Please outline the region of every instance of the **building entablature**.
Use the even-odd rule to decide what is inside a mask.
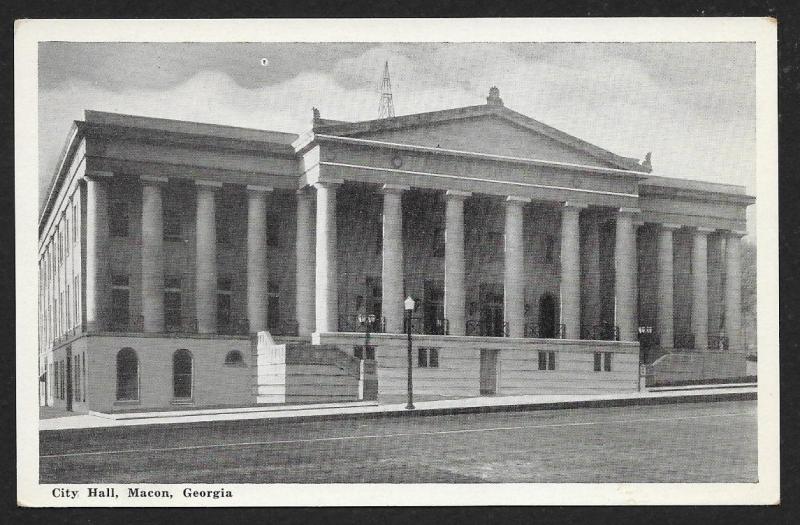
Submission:
[[[335,137],[316,137],[316,145],[305,149],[301,166],[306,168],[301,178],[301,184],[312,184],[316,181],[330,178],[356,182],[376,184],[395,183],[417,188],[446,191],[451,189],[479,194],[502,196],[517,196],[537,201],[559,202],[580,200],[592,205],[611,207],[635,207],[637,199],[636,186],[641,174],[623,170],[614,170],[610,173],[597,173],[595,167],[508,157],[481,153],[448,151],[403,144],[389,144]]]

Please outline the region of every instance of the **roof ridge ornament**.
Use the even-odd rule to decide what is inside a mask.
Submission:
[[[641,162],[641,166],[648,171],[652,171],[651,157],[652,153],[653,152],[647,152],[644,158]]]
[[[489,91],[489,95],[486,100],[487,100],[487,105],[504,106],[503,102],[499,94],[499,90],[496,86],[492,86]]]

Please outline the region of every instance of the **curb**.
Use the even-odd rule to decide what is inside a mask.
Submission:
[[[744,392],[698,393],[670,396],[625,398],[575,401],[559,401],[539,403],[524,403],[508,405],[491,405],[459,407],[426,408],[410,410],[397,410],[374,412],[297,415],[269,418],[168,423],[162,424],[177,428],[233,424],[260,425],[272,423],[301,423],[319,421],[413,417],[421,417],[447,415],[482,414],[504,412],[519,412],[587,408],[617,407],[639,405],[643,406],[707,402],[740,401],[757,399],[757,391]],[[124,431],[125,428],[147,426],[154,426],[153,422],[140,425],[130,425],[115,427],[100,427],[41,430],[40,433],[49,432],[79,432],[84,431],[95,432],[101,430]]]

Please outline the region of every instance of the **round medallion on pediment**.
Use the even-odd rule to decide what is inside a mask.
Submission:
[[[391,163],[394,168],[400,168],[403,164],[403,160],[401,156],[397,155],[396,155],[392,157]]]

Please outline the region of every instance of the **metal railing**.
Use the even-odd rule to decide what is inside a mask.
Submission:
[[[538,323],[526,323],[524,327],[524,338],[531,338],[556,339],[566,339],[566,324],[560,324],[556,325],[550,329],[542,329]]]
[[[358,315],[340,315],[338,322],[338,332],[365,332],[368,327],[370,333],[384,333],[386,330],[386,319],[383,317],[377,318],[371,322],[362,318]]]
[[[471,336],[505,337],[509,337],[509,322],[503,322],[502,324],[477,320],[468,320],[466,323],[466,335]]]
[[[445,319],[434,319],[422,317],[410,317],[411,327],[411,332],[415,334],[440,335],[449,335],[449,322]],[[404,333],[408,333],[408,326],[409,318],[404,319],[403,327]]]
[[[619,327],[608,322],[597,324],[582,330],[581,339],[589,340],[610,341],[619,341],[620,339]]]

